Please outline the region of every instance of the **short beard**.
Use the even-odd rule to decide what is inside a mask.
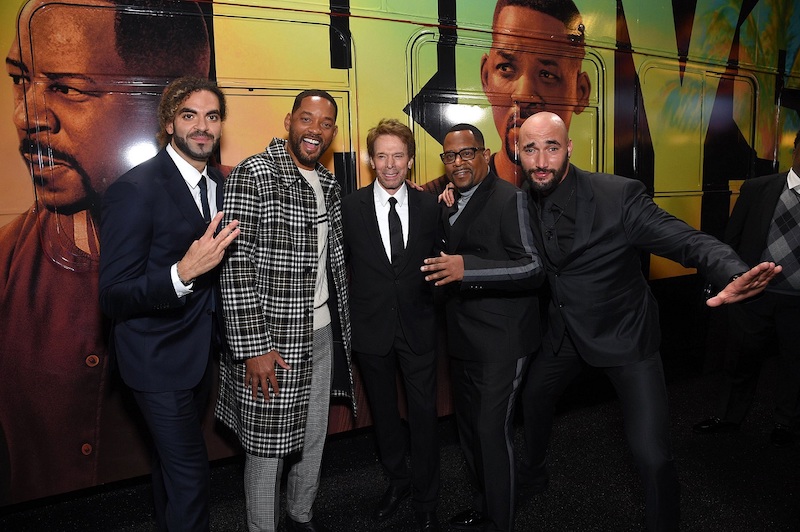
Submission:
[[[200,152],[193,151],[189,145],[185,138],[174,135],[173,138],[175,144],[180,151],[196,161],[200,161],[207,162],[213,153],[217,150],[219,142],[218,138],[213,140],[213,146],[211,150],[208,154]]]
[[[554,171],[550,171],[553,178],[545,183],[540,182],[535,180],[532,175],[535,172],[543,169],[536,167],[524,170],[533,191],[542,196],[546,196],[552,193],[565,178],[569,163],[569,157],[567,157],[561,167]],[[556,176],[562,176],[559,178]]]

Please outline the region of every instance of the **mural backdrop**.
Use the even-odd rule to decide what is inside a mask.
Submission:
[[[97,302],[98,212],[104,190],[119,174],[156,153],[154,111],[162,88],[170,79],[198,68],[188,55],[199,50],[210,58],[198,74],[214,77],[225,90],[230,105],[218,163],[227,168],[265,147],[273,136],[284,136],[283,120],[297,91],[309,88],[327,89],[339,101],[339,134],[324,163],[335,172],[346,193],[371,182],[365,141],[366,131],[384,117],[400,118],[415,131],[418,147],[414,178],[419,184],[435,181],[444,171],[438,156],[445,131],[456,122],[472,122],[484,131],[498,175],[521,186],[524,180],[515,162],[516,127],[530,114],[548,108],[565,118],[574,142],[573,163],[582,168],[613,172],[644,181],[663,207],[701,229],[720,235],[741,180],[788,168],[793,138],[800,125],[800,9],[793,0],[616,0],[575,0],[575,11],[537,11],[518,0],[496,13],[493,0],[335,0],[251,1],[247,7],[232,1],[122,0],[35,0],[0,4],[0,48],[6,53],[7,77],[0,90],[0,156],[4,162],[0,200],[0,506],[148,473],[147,444],[134,407],[107,354],[108,327]],[[343,404],[331,407],[331,433],[371,423],[362,393],[358,421]],[[210,407],[206,425],[211,460],[238,452],[236,446],[213,421]],[[653,280],[693,273],[660,258],[649,263]],[[442,345],[439,414],[451,412]],[[174,59],[165,66],[156,60],[156,50],[174,50]]]

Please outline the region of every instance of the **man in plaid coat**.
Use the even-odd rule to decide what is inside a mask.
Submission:
[[[312,508],[319,482],[321,459],[326,434],[330,394],[354,398],[350,364],[350,327],[343,247],[340,186],[329,171],[317,162],[336,136],[337,104],[327,92],[315,90],[300,92],[284,122],[290,139],[273,139],[265,151],[246,159],[234,168],[226,183],[224,213],[240,221],[241,239],[230,250],[221,275],[223,305],[231,353],[222,360],[220,394],[216,411],[217,417],[237,434],[246,453],[245,483],[248,523],[250,531],[271,531],[277,529],[280,479],[285,458],[291,458],[287,489],[287,530],[326,530],[313,516]]]

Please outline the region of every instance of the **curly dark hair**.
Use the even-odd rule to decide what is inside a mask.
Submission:
[[[183,77],[174,80],[165,88],[160,101],[158,109],[159,130],[157,137],[160,146],[163,147],[170,142],[172,135],[166,131],[166,126],[173,121],[181,106],[190,95],[195,92],[205,90],[213,93],[218,97],[220,117],[224,122],[226,115],[226,103],[224,94],[214,81],[205,78],[189,77]]]

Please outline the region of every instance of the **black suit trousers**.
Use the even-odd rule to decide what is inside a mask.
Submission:
[[[796,296],[770,292],[765,292],[758,297],[746,302],[732,305],[728,308],[730,319],[730,348],[726,358],[720,408],[717,416],[724,420],[739,423],[743,421],[754,399],[762,364],[768,356],[775,354],[778,359],[778,376],[775,388],[774,422],[795,428],[800,422],[800,344],[797,337],[796,327],[800,320],[800,296]]]
[[[152,474],[156,523],[160,532],[201,532],[209,530],[209,512],[210,472],[207,451],[201,425],[209,399],[212,380],[212,366],[210,362],[200,382],[193,389],[158,392],[132,391],[146,422],[153,441]]]
[[[491,532],[513,530],[515,490],[513,441],[513,413],[517,396],[529,357],[525,356],[517,359],[488,362],[451,358],[451,382],[460,443],[467,464],[474,490],[474,507],[490,521],[484,530]]]
[[[409,346],[401,327],[399,326],[391,349],[384,357],[372,354],[355,353],[372,414],[381,465],[391,484],[397,487],[412,485],[412,503],[416,511],[433,512],[437,506],[440,481],[440,462],[437,430],[436,383],[437,359],[435,349],[423,354],[415,354]],[[403,381],[407,404],[408,434],[402,420],[398,406],[397,379],[398,367]],[[410,442],[411,467],[409,471],[407,457]]]
[[[645,490],[647,529],[653,531],[677,530],[679,522],[679,485],[668,432],[669,422],[667,395],[660,354],[656,353],[638,362],[618,366],[601,368],[610,379],[619,397],[623,415],[625,434]],[[552,427],[555,405],[566,387],[577,375],[585,363],[567,334],[557,355],[545,348],[531,363],[522,397],[528,462],[534,475],[544,473],[547,447]]]

